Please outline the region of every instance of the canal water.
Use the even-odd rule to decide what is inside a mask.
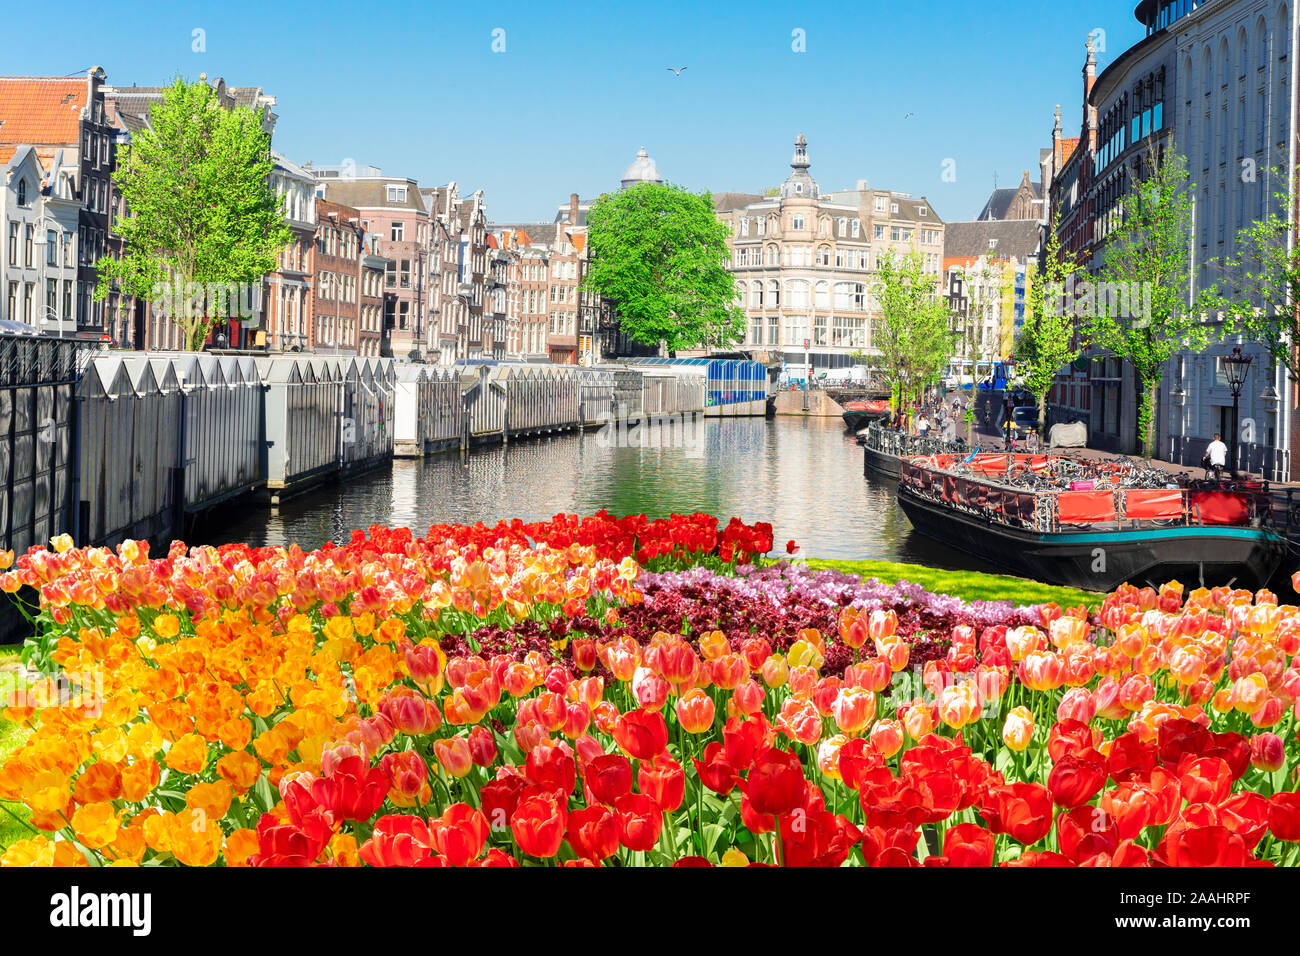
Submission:
[[[378,524],[409,527],[419,536],[434,523],[546,519],[560,512],[587,514],[603,508],[617,515],[643,512],[652,517],[699,511],[772,523],[779,552],[791,538],[799,543],[802,557],[904,561],[951,568],[979,568],[972,560],[916,535],[896,503],[893,485],[863,477],[863,450],[837,419],[710,419],[700,424],[700,432],[664,429],[618,434],[567,434],[472,450],[465,456],[449,452],[418,460],[402,460],[353,481],[327,486],[284,503],[277,512],[245,504],[209,518],[186,536],[193,544],[243,541],[255,546],[296,544],[310,550],[328,541],[345,544],[353,529]]]

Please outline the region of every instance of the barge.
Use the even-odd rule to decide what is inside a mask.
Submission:
[[[1017,575],[1089,591],[1108,592],[1125,583],[1155,587],[1174,579],[1198,585],[1266,586],[1288,552],[1287,540],[1270,528],[1271,498],[1265,485],[1192,482],[1159,488],[1128,486],[1122,474],[1106,472],[1108,464],[1044,456],[985,453],[965,457],[934,455],[902,462],[897,500],[916,531]],[[1079,480],[1090,467],[1094,477]]]
[[[859,440],[864,449],[864,477],[897,481],[900,476],[900,469],[904,459],[921,456],[945,455],[964,456],[969,450],[963,440],[949,442],[936,438],[922,437],[888,429],[878,424],[873,424]]]
[[[843,419],[847,428],[855,432],[867,424],[888,415],[890,410],[890,403],[888,399],[850,401],[844,404]]]

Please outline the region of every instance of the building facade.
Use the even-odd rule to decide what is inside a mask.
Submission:
[[[1049,193],[1062,244],[1094,273],[1100,271],[1106,241],[1122,223],[1124,199],[1149,168],[1152,152],[1174,150],[1185,158],[1194,195],[1190,261],[1194,293],[1213,283],[1230,294],[1234,283],[1223,263],[1234,255],[1237,232],[1268,215],[1275,192],[1289,192],[1284,171],[1296,167],[1295,81],[1296,11],[1286,0],[1142,0],[1134,14],[1146,29],[1146,38],[1119,54],[1098,77],[1090,41],[1084,71],[1084,123],[1078,146],[1053,172]],[[1195,465],[1213,433],[1230,434],[1233,402],[1221,361],[1235,346],[1254,359],[1241,398],[1241,466],[1278,480],[1299,474],[1292,459],[1296,441],[1297,386],[1260,346],[1231,335],[1216,316],[1205,316],[1211,345],[1199,353],[1178,352],[1165,367],[1155,410],[1157,455],[1176,462]],[[1088,423],[1092,445],[1128,451],[1137,447],[1137,381],[1127,361],[1096,349],[1087,355],[1086,373],[1075,369],[1058,377],[1053,412],[1058,420],[1080,419]],[[1059,117],[1053,142],[1061,143]]]
[[[878,354],[872,344],[873,310],[869,290],[880,256],[921,253],[925,270],[939,281],[943,265],[944,223],[925,199],[898,192],[870,188],[864,179],[853,189],[823,194],[811,174],[806,137],[798,135],[790,174],[775,196],[726,193],[715,196],[715,213],[730,229],[731,264],[747,326],[742,348],[781,355],[786,371],[797,372],[809,365],[816,372],[857,364],[859,354]]]
[[[273,166],[270,183],[285,212],[286,220],[294,239],[278,256],[276,268],[267,276],[263,296],[262,343],[269,352],[305,351],[311,347],[316,338],[312,321],[313,299],[313,256],[316,240],[316,212],[315,179],[308,170],[273,152]]]
[[[5,163],[38,161],[44,178],[33,184],[42,200],[31,194],[18,238],[23,247],[19,259],[25,264],[28,222],[32,230],[32,247],[41,247],[43,261],[50,257],[49,232],[54,231],[60,250],[54,254],[60,275],[51,307],[47,275],[41,288],[33,290],[32,316],[45,322],[44,330],[68,333],[65,309],[63,252],[68,243],[64,236],[70,202],[77,205],[75,240],[71,240],[76,274],[71,310],[77,337],[99,339],[106,334],[106,318],[116,306],[116,295],[97,302],[93,295],[98,282],[97,262],[110,253],[112,214],[117,198],[111,179],[116,167],[116,136],[105,105],[106,74],[101,67],[94,67],[78,78],[27,77],[0,77],[0,148],[9,154]],[[10,223],[5,223],[5,242],[9,242]],[[22,147],[29,147],[34,155],[29,157]],[[23,277],[21,284],[37,280]],[[4,292],[7,310],[8,285]]]
[[[0,319],[20,323],[48,336],[74,337],[77,330],[75,295],[79,272],[77,246],[81,207],[70,178],[56,175],[56,162],[52,156],[49,170],[42,162],[35,147],[0,146],[0,226],[3,230],[3,249],[0,253]]]

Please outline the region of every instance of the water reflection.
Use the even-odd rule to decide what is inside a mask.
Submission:
[[[975,567],[965,557],[915,535],[895,501],[893,483],[878,483],[863,477],[863,452],[835,419],[708,420],[701,447],[661,447],[652,432],[646,447],[629,447],[636,438],[612,442],[596,433],[564,435],[475,450],[463,459],[455,453],[401,461],[356,481],[330,486],[288,502],[276,514],[245,506],[208,519],[190,538],[213,543],[242,540],[255,545],[299,545],[305,549],[347,540],[352,529],[376,523],[410,527],[419,534],[437,522],[490,522],[504,518],[543,519],[562,511],[582,514],[605,508],[616,514],[644,512],[652,516],[699,511],[772,522],[779,549],[794,538],[808,557],[910,561],[948,567]]]

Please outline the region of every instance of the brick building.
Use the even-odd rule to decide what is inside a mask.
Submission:
[[[105,71],[95,66],[78,78],[28,77],[0,77],[0,146],[13,160],[21,146],[31,147],[46,178],[32,187],[78,203],[75,240],[60,225],[51,230],[51,221],[33,222],[33,245],[43,245],[52,230],[59,245],[58,262],[69,241],[73,242],[76,272],[72,310],[78,336],[99,339],[105,333],[105,318],[116,308],[116,295],[105,302],[94,301],[98,260],[110,252],[112,214],[117,198],[110,179],[116,167],[115,131],[105,106]],[[64,289],[60,286],[54,300],[61,319],[53,328],[63,329]],[[49,309],[48,288],[38,292],[41,310]],[[20,231],[20,239],[26,245],[26,233]],[[48,258],[49,246],[42,246]]]

